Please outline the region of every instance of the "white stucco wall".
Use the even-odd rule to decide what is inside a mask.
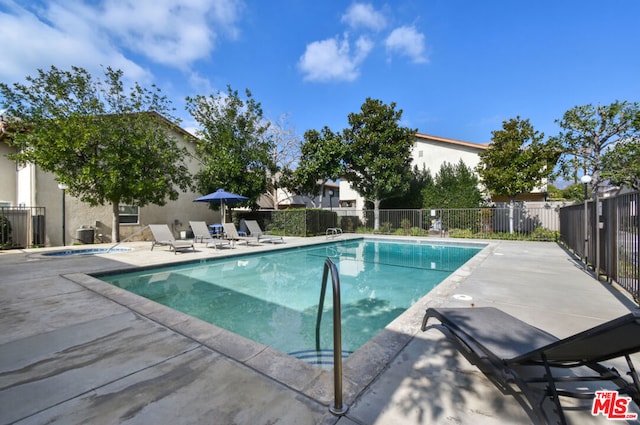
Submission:
[[[439,172],[442,165],[446,162],[456,166],[461,159],[466,166],[475,169],[479,162],[479,153],[483,150],[482,145],[476,145],[479,147],[473,147],[462,144],[446,143],[439,141],[421,138],[416,140],[412,149],[412,156],[413,160],[412,165],[416,165],[420,169],[424,168],[430,170],[432,176]]]
[[[36,205],[36,181],[35,177],[36,173],[36,167],[31,164],[26,164],[26,165],[18,167],[17,178],[17,205],[31,206]]]
[[[364,209],[364,203],[365,201],[352,186],[349,181],[344,180],[340,180],[340,201],[355,201],[355,205],[351,205],[353,209],[360,210]]]
[[[433,136],[418,134],[411,151],[412,157],[412,167],[416,166],[420,169],[429,169],[432,176],[439,172],[441,165],[447,162],[455,166],[461,159],[467,167],[474,169],[479,163],[479,153],[486,149],[486,145],[476,144]],[[355,201],[355,209],[360,210],[364,208],[364,200],[352,187],[348,181],[340,181],[340,200]]]
[[[9,206],[14,206],[17,204],[16,193],[16,167],[15,163],[7,158],[7,155],[13,151],[6,143],[0,141],[0,202],[9,204]]]

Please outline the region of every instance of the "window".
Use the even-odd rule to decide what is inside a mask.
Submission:
[[[421,150],[419,151],[418,152],[418,157],[423,157],[423,151]]]
[[[119,224],[139,224],[139,207],[133,206],[128,206],[119,206]]]

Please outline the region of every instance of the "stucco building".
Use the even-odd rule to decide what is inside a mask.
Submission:
[[[4,136],[0,135],[0,207],[11,207],[11,216],[5,208],[5,214],[13,220],[14,233],[28,231],[30,240],[13,240],[17,246],[28,245],[42,245],[51,246],[62,245],[63,240],[69,245],[88,241],[82,239],[92,233],[94,243],[112,243],[112,205],[92,207],[76,198],[60,188],[52,173],[46,172],[31,164],[19,164],[7,158],[8,154],[14,151],[7,143]],[[175,236],[179,238],[181,231],[189,231],[189,220],[203,220],[211,223],[220,222],[220,213],[210,209],[208,204],[192,201],[203,194],[190,192],[182,193],[177,201],[168,201],[164,206],[152,205],[137,207],[120,205],[120,235],[121,241],[140,231],[138,239],[150,239],[150,233],[142,231],[148,224],[165,223],[170,226]],[[186,147],[190,154],[186,159],[189,172],[193,174],[198,170],[199,165],[195,158],[195,145],[197,138],[178,126],[172,123],[170,133],[180,146]],[[38,240],[34,241],[33,232],[44,232],[44,237],[38,236]],[[16,222],[23,219],[25,214],[31,215],[24,224]],[[65,230],[63,239],[63,226]],[[91,228],[93,232],[87,232]],[[32,218],[37,215],[38,219]]]
[[[413,159],[412,166],[416,166],[420,169],[428,169],[433,176],[439,171],[442,165],[447,162],[455,166],[461,160],[465,163],[467,167],[475,168],[479,162],[479,153],[488,148],[488,145],[468,142],[420,133],[416,133],[415,138],[411,153]],[[340,185],[340,207],[358,210],[364,209],[365,205],[365,200],[353,189],[348,181],[341,180]]]
[[[71,196],[60,188],[53,175],[30,164],[19,165],[6,157],[12,150],[0,132],[0,207],[25,208],[18,216],[31,215],[24,226],[30,226],[31,241],[20,241],[18,245],[42,245],[51,246],[62,245],[64,239],[67,245],[86,241],[87,230],[91,229],[92,241],[98,243],[112,243],[112,212],[111,205],[92,207]],[[192,202],[200,193],[187,192],[181,194],[177,201],[168,201],[165,206],[150,205],[143,207],[121,205],[120,238],[150,239],[150,234],[142,231],[148,224],[167,223],[176,237],[189,230],[189,220],[203,220],[209,223],[220,223],[220,213],[210,209],[207,203]],[[488,144],[479,144],[431,135],[417,133],[412,149],[413,165],[430,170],[433,175],[439,171],[443,163],[447,162],[454,165],[462,160],[467,167],[475,168],[479,162],[479,154],[488,148]],[[330,209],[364,210],[366,201],[344,180],[337,182],[322,182],[322,194],[314,199],[284,192],[278,194],[279,208],[304,207],[317,207]],[[194,157],[197,138],[178,126],[172,124],[170,132],[180,146],[185,146],[191,155],[186,160],[190,173],[195,174],[200,166]],[[522,197],[528,201],[543,200],[544,192],[540,190]],[[273,205],[262,197],[262,208],[273,209]],[[32,235],[34,231],[38,233],[38,241]]]

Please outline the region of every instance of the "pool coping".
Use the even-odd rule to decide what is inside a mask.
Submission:
[[[71,273],[62,276],[67,279],[177,333],[221,354],[328,407],[334,398],[334,380],[333,371],[319,368],[259,343],[112,285],[86,273]],[[418,243],[479,245],[483,247],[480,251],[394,320],[343,361],[343,402],[350,405],[398,355],[420,330],[420,324],[426,308],[443,304],[474,269],[493,253],[497,244],[487,241],[450,240],[444,241],[425,238],[414,238]],[[119,267],[116,271],[122,271],[202,261],[198,260],[185,261],[179,257],[159,264],[144,266]],[[264,252],[323,244],[315,240],[292,244],[279,244]],[[405,240],[390,236],[347,235],[344,239],[358,239]],[[251,254],[245,251],[222,254],[215,259],[230,258]],[[108,270],[100,270],[99,274],[109,274]]]

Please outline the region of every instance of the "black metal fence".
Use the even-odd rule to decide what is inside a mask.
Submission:
[[[45,207],[0,207],[0,249],[11,249],[44,246],[46,239],[45,216]]]
[[[640,217],[638,209],[640,205],[640,192],[633,192],[599,200],[597,210],[593,201],[589,201],[585,204],[575,205],[561,208],[560,215],[561,242],[583,259],[587,265],[597,272],[599,276],[605,276],[608,281],[615,281],[633,296],[636,301],[640,302],[639,266],[640,260]]]
[[[379,210],[377,221],[373,210],[338,209],[328,210],[296,209],[287,210],[248,212],[233,212],[238,225],[241,219],[256,219],[264,229],[285,235],[298,236],[307,236],[324,235],[327,228],[338,227],[345,232],[372,233],[411,236],[427,236],[492,239],[520,239],[544,241],[557,241],[560,227],[559,216],[559,208],[552,207],[530,208],[518,206],[513,208],[437,209],[405,209]]]

